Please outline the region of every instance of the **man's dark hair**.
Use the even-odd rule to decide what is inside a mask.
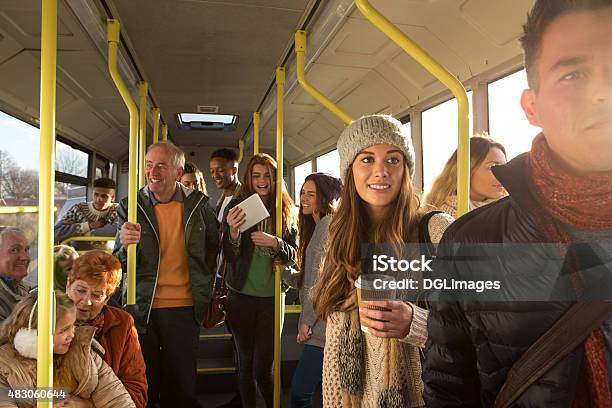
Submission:
[[[116,190],[116,185],[115,181],[109,178],[99,178],[94,181],[93,186],[94,188],[98,187],[99,188],[105,188],[112,189]]]
[[[557,18],[563,14],[574,11],[590,11],[606,7],[612,6],[612,0],[537,0],[527,17],[527,21],[523,26],[523,34],[520,41],[524,51],[524,62],[527,74],[529,87],[537,91],[538,87],[538,82],[537,71],[535,66],[540,53],[541,42],[545,31],[550,24]]]
[[[231,162],[236,163],[238,162],[238,156],[236,152],[234,150],[226,148],[222,148],[214,151],[211,155],[210,159],[217,158],[222,158]]]

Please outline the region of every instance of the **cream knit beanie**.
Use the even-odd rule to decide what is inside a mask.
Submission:
[[[412,178],[415,169],[414,150],[411,139],[401,122],[389,115],[368,115],[360,118],[350,123],[343,131],[337,143],[337,147],[340,158],[340,174],[343,182],[346,182],[346,174],[356,155],[361,151],[371,146],[379,144],[389,144],[397,147],[403,152]]]

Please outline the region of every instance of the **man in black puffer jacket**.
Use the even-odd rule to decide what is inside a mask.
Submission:
[[[582,267],[572,267],[569,248],[582,242],[591,248],[592,256],[588,256],[589,268],[597,268],[609,277],[599,289],[599,300],[612,300],[612,148],[612,45],[612,0],[537,0],[524,27],[522,40],[530,89],[523,92],[521,104],[529,121],[544,131],[534,139],[531,151],[492,171],[508,191],[509,197],[471,212],[458,220],[448,228],[440,245],[438,254],[447,276],[462,278],[468,261],[459,259],[456,252],[467,245],[494,244],[554,243],[559,245],[534,247],[559,248],[558,257],[565,260],[564,267],[570,268],[571,284],[570,289],[577,299],[592,289]],[[495,303],[463,300],[432,302],[428,323],[429,335],[423,372],[427,407],[492,407],[511,367],[573,304],[567,301],[519,302],[503,290]],[[585,335],[585,341],[542,375],[511,403],[513,407],[612,407],[612,317],[608,317],[599,328]],[[490,270],[502,277],[533,274],[533,278],[525,286],[543,293],[551,293],[537,258],[525,258],[518,262],[500,263],[491,256]],[[554,255],[540,252],[543,257]]]

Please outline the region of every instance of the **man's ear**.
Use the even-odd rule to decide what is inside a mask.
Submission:
[[[238,170],[238,166],[236,165],[237,166],[232,166],[232,176],[238,175],[237,174]]]
[[[537,111],[536,95],[534,90],[530,89],[525,89],[522,94],[520,102],[523,110],[527,119],[531,125],[540,127]]]
[[[177,175],[176,181],[177,181],[181,182],[180,181],[181,178],[184,173],[184,168],[179,168],[178,173],[178,177]]]

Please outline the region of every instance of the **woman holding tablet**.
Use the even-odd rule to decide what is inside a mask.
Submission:
[[[239,386],[243,407],[256,407],[255,381],[268,407],[273,407],[273,363],[274,341],[274,261],[290,264],[295,262],[297,231],[294,205],[283,184],[282,193],[282,240],[274,235],[276,191],[275,186],[277,165],[274,159],[266,154],[257,154],[249,162],[236,198],[228,204],[229,211],[224,226],[223,252],[227,260],[226,283],[228,290],[226,308],[227,316],[226,320],[234,336],[238,351],[239,371]],[[257,194],[271,215],[243,232],[239,229],[245,222],[247,214],[236,205],[253,195]]]

